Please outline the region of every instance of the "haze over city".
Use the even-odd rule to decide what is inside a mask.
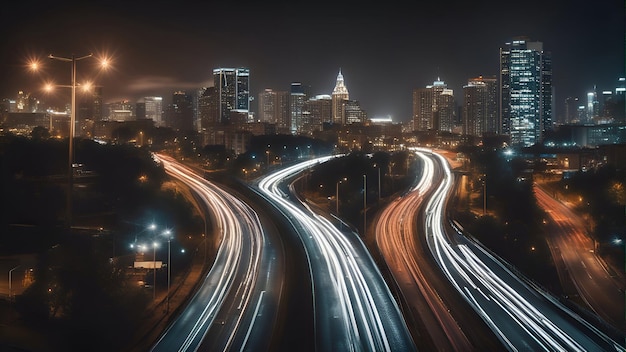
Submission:
[[[352,99],[358,100],[370,117],[390,116],[396,121],[409,121],[411,114],[411,90],[426,86],[439,78],[459,95],[462,87],[471,77],[497,75],[499,48],[516,36],[526,36],[535,41],[543,42],[544,50],[552,52],[556,115],[562,113],[564,99],[569,96],[583,97],[595,84],[599,90],[613,89],[618,77],[624,76],[624,4],[619,1],[532,1],[517,5],[491,1],[469,2],[430,2],[411,6],[397,1],[374,5],[354,2],[317,2],[293,4],[289,2],[238,2],[236,6],[229,3],[161,2],[13,2],[5,6],[1,25],[4,49],[0,55],[0,66],[4,67],[0,96],[14,98],[19,89],[44,97],[41,91],[42,75],[29,74],[25,66],[30,59],[43,59],[48,74],[62,85],[68,68],[61,63],[45,61],[48,54],[66,56],[90,53],[108,55],[113,59],[115,70],[98,78],[106,102],[124,99],[135,101],[144,96],[161,95],[167,100],[175,90],[191,90],[212,84],[211,70],[218,67],[249,67],[251,74],[251,96],[256,97],[263,89],[288,90],[290,83],[295,81],[311,87],[311,94],[331,94],[337,74],[341,68]]]
[[[626,138],[625,9],[623,1],[537,0],[515,3],[494,1],[369,2],[264,2],[118,1],[48,2],[38,0],[3,4],[0,99],[0,350],[10,352],[281,351],[290,352],[363,351],[626,351],[625,279],[626,221]]]

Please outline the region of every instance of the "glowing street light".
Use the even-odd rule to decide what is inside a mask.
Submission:
[[[152,236],[153,242],[152,241],[153,257],[153,299],[156,299],[156,250],[159,246],[159,242],[157,240],[157,234],[156,232],[157,226],[155,223],[151,223],[144,229],[139,233],[142,233],[148,230],[152,232]],[[168,235],[168,300],[168,311],[169,309],[169,302],[170,274],[169,270],[170,246],[170,229],[163,231],[163,235]],[[136,245],[137,238],[135,238],[135,243],[130,244],[130,248],[136,248],[143,254],[149,249],[150,245],[140,244]]]
[[[158,243],[155,241],[152,246],[153,248],[153,299],[156,299],[156,248],[158,247]]]
[[[156,248],[159,244],[155,241],[153,241],[153,299],[156,299]],[[149,230],[153,231],[153,237],[155,236],[154,233],[157,227],[155,223],[151,223],[148,227]]]
[[[59,85],[59,87],[64,87],[71,88],[71,108],[69,134],[69,145],[68,168],[68,182],[67,205],[67,217],[68,227],[71,228],[72,222],[72,196],[71,196],[73,184],[73,141],[75,133],[76,113],[76,89],[78,86],[76,80],[76,63],[81,60],[93,57],[91,53],[87,55],[78,57],[74,55],[70,57],[62,57],[49,54],[48,58],[55,60],[71,63],[71,80],[70,85]],[[40,63],[34,60],[30,62],[29,66],[32,71],[39,71]],[[109,59],[101,59],[101,67],[105,68],[109,67]],[[45,90],[50,90],[53,85],[48,84]]]
[[[71,62],[72,65],[71,70],[71,85],[69,86],[71,89],[71,112],[70,116],[69,139],[68,175],[67,211],[68,227],[71,228],[72,220],[72,196],[71,196],[73,185],[73,141],[75,133],[76,109],[76,62],[93,56],[90,54],[85,56],[75,57],[73,54],[71,58],[60,57],[50,54],[48,58],[66,62]]]
[[[347,179],[345,176],[343,179],[336,182],[336,211],[337,217],[339,214],[339,184],[345,181],[347,181]]]
[[[163,235],[167,236],[168,248],[168,256],[167,269],[168,273],[167,286],[167,296],[166,313],[170,312],[169,311],[170,303],[170,293],[171,271],[171,232],[168,228],[163,234]]]
[[[374,168],[376,168],[378,172],[378,202],[380,202],[381,198],[381,173],[380,169],[381,169],[379,165],[378,164],[374,164]]]

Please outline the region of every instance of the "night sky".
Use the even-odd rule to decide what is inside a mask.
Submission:
[[[295,1],[269,2],[224,1],[221,5],[182,1],[109,1],[57,2],[23,1],[3,5],[0,27],[2,40],[0,98],[15,98],[19,89],[44,97],[38,90],[45,76],[59,84],[69,84],[71,64],[45,59],[48,54],[68,57],[92,53],[110,55],[114,61],[113,69],[96,77],[95,60],[79,61],[78,81],[90,78],[103,86],[105,102],[126,99],[133,101],[143,96],[161,95],[168,103],[174,90],[190,90],[212,84],[212,69],[218,67],[250,67],[251,93],[255,100],[262,89],[288,90],[291,82],[298,81],[311,87],[310,94],[331,94],[340,68],[351,98],[359,101],[370,117],[392,116],[395,121],[407,121],[411,116],[411,90],[431,84],[438,76],[454,90],[457,101],[462,101],[461,89],[469,77],[497,75],[499,47],[513,37],[522,35],[544,43],[544,49],[552,52],[557,114],[562,113],[563,100],[568,96],[582,96],[596,84],[599,91],[614,89],[618,77],[624,77],[625,9],[623,0],[569,1],[530,0],[516,2],[504,1],[452,1],[406,2],[382,1],[369,4],[362,2]],[[30,73],[25,66],[31,58],[40,58],[47,67],[39,74]]]

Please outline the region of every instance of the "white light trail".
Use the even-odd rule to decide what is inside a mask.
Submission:
[[[624,351],[624,348],[568,310],[564,307],[555,305],[552,300],[546,298],[547,294],[538,292],[509,270],[500,262],[475,243],[462,236],[457,237],[459,244],[452,244],[445,230],[445,204],[452,190],[453,184],[453,176],[444,157],[427,149],[415,149],[416,154],[424,161],[424,175],[432,177],[433,173],[429,169],[435,165],[427,160],[437,160],[445,174],[426,207],[426,236],[429,247],[437,262],[451,283],[500,338],[504,345],[511,350],[522,350],[530,348],[552,351],[579,351],[605,349],[609,346],[617,351]],[[478,291],[479,297],[471,293]],[[423,179],[420,184],[427,185]]]
[[[221,188],[195,174],[194,172],[165,155],[155,155],[155,159],[163,164],[167,173],[187,184],[214,213],[214,217],[223,237],[213,266],[205,278],[203,288],[197,292],[192,300],[198,300],[201,294],[204,306],[200,313],[194,316],[195,321],[184,338],[177,336],[182,342],[177,351],[196,350],[216,318],[217,313],[228,296],[234,294],[240,301],[238,309],[230,314],[236,314],[234,327],[231,332],[226,344],[226,350],[230,346],[249,303],[258,273],[258,268],[265,236],[258,215],[247,205]],[[244,247],[249,247],[251,251],[250,258],[242,258],[241,254]],[[161,349],[159,344],[167,334],[166,332],[152,350],[156,351]],[[244,275],[240,274],[243,265]],[[165,346],[165,350],[172,346]],[[168,331],[172,329],[171,325]]]
[[[304,204],[291,201],[279,187],[282,182],[319,163],[325,162],[335,156],[329,156],[303,162],[268,175],[258,182],[259,189],[279,207],[293,222],[304,245],[309,261],[314,293],[316,340],[316,350],[346,350],[389,351],[400,345],[403,349],[414,349],[413,343],[397,306],[381,275],[363,244],[357,236],[341,232],[326,218],[315,213]]]

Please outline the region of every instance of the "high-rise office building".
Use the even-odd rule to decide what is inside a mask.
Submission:
[[[349,100],[349,93],[347,88],[345,85],[344,79],[340,69],[336,80],[336,84],[333,90],[332,95],[332,101],[333,123],[345,125],[346,123],[345,117],[343,113],[344,111],[343,104],[344,106],[345,101]]]
[[[200,120],[200,131],[207,130],[211,126],[213,126],[221,122],[221,117],[219,107],[217,91],[216,87],[205,87],[200,95],[198,99],[198,112]]]
[[[245,114],[249,114],[250,98],[250,81],[249,79],[250,73],[248,68],[218,68],[213,70],[214,82],[214,86],[216,90],[218,107],[220,114],[220,122],[225,124],[230,123],[231,111],[236,111]]]
[[[560,124],[565,124],[578,123],[580,118],[579,113],[580,102],[578,97],[569,97],[565,99],[564,118],[563,116],[562,120],[556,121]]]
[[[276,119],[276,92],[269,88],[266,88],[263,92],[259,93],[258,104],[259,121],[262,122],[275,123]]]
[[[136,113],[138,119],[151,119],[156,127],[161,127],[165,126],[165,122],[163,118],[163,105],[162,107],[163,98],[156,96],[149,96],[140,99],[137,103],[137,109]]]
[[[617,123],[626,123],[626,109],[625,105],[626,89],[626,78],[620,77],[614,91],[607,91],[603,92],[602,112],[601,112],[606,121],[609,121]]]
[[[497,81],[495,77],[488,78],[480,76],[480,77],[469,79],[467,84],[463,88],[463,99],[462,113],[464,134],[480,137],[487,135],[494,135],[499,134],[498,93]]]
[[[23,91],[19,91],[17,96],[16,103],[16,108],[18,112],[28,112],[33,113],[38,112],[38,108],[39,101],[31,94]]]
[[[587,92],[586,111],[586,119],[585,123],[593,123],[599,116],[600,110],[596,87],[594,86],[593,90]]]
[[[275,124],[279,131],[286,131],[289,125],[289,94],[285,91],[275,91],[268,88],[259,94],[259,100],[258,104],[259,110],[259,121],[268,123]]]
[[[93,92],[92,100],[93,106],[92,104],[93,111],[92,120],[97,121],[102,121],[103,119],[103,87],[99,86],[95,86]]]
[[[28,100],[29,94],[23,91],[19,91],[17,95],[16,104],[17,111],[22,112],[28,112]]]
[[[342,111],[342,114],[344,118],[345,124],[361,123],[365,123],[367,119],[367,115],[365,111],[361,107],[358,101],[354,100],[344,100]]]
[[[218,89],[212,86],[203,88],[201,93],[198,98],[198,116],[200,123],[201,145],[215,144],[224,144],[223,132],[220,136],[221,117],[219,108]]]
[[[332,123],[332,97],[329,95],[317,95],[309,99],[305,103],[303,109],[303,130],[310,135],[317,131],[321,131],[324,123]]]
[[[103,99],[103,87],[99,86],[94,86],[89,91],[83,92],[79,95],[77,95],[77,121],[80,122],[87,120],[96,121],[102,121]]]
[[[305,103],[307,99],[307,93],[303,85],[299,82],[292,82],[291,85],[289,101],[290,125],[289,127],[292,135],[298,134],[302,129],[304,124],[303,117],[303,108]]]
[[[136,117],[135,108],[135,104],[134,104],[127,100],[123,100],[121,101],[113,102],[106,104],[106,111],[108,111],[107,120],[110,121],[116,121],[120,122],[127,121],[133,121]]]
[[[428,130],[451,132],[453,128],[455,112],[456,111],[453,90],[447,88],[447,84],[438,78],[432,85],[428,85],[424,88],[418,88],[413,90],[413,123],[415,131],[430,131]]]
[[[502,134],[509,136],[511,145],[521,147],[530,146],[540,142],[545,131],[552,128],[552,106],[553,102],[552,79],[552,62],[550,52],[544,51],[542,42],[533,42],[524,37],[519,37],[507,43],[500,50],[500,109],[502,129]]]
[[[172,101],[167,110],[167,114],[166,118],[167,122],[167,126],[175,130],[183,132],[187,132],[195,130],[194,127],[193,104],[193,99],[192,95],[188,94],[184,91],[177,91],[173,93]]]
[[[276,131],[280,133],[288,133],[290,124],[290,115],[289,92],[285,91],[277,91],[276,94],[276,104],[277,109],[276,116]]]

